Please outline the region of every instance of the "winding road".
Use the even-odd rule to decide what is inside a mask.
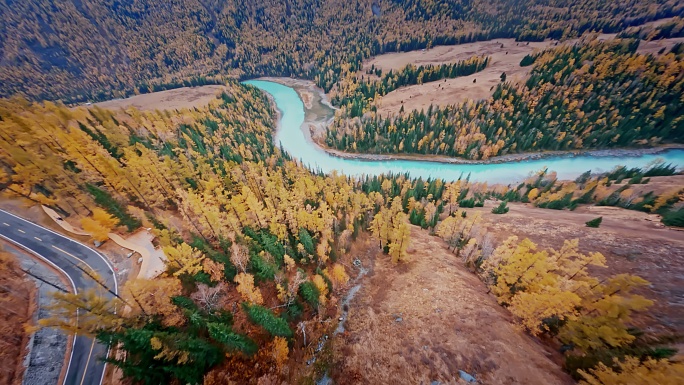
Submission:
[[[101,287],[95,280],[84,273],[82,269],[94,271],[104,280],[104,284],[114,292],[119,292],[113,267],[109,261],[99,253],[83,244],[3,210],[0,210],[0,237],[5,239],[41,258],[64,274],[69,280],[73,290],[79,292],[92,288]],[[82,336],[75,336],[65,378],[63,385],[88,385],[101,384],[104,376],[105,364],[102,360],[107,354],[107,347],[90,338]]]

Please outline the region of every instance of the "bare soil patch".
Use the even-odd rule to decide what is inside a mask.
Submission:
[[[684,37],[677,38],[673,38],[656,40],[648,41],[641,41],[639,46],[636,52],[643,54],[650,54],[657,55],[662,49],[666,54],[672,50],[673,46],[679,43],[684,43]]]
[[[591,273],[601,277],[624,273],[638,275],[652,284],[641,293],[656,302],[649,312],[639,318],[639,326],[648,331],[660,333],[684,335],[684,288],[681,284],[684,273],[684,232],[663,226],[658,215],[628,210],[616,207],[582,206],[573,211],[536,208],[529,204],[509,203],[510,213],[503,215],[493,215],[490,210],[499,203],[487,201],[484,208],[468,210],[480,210],[488,221],[488,230],[500,241],[511,235],[530,239],[542,248],[559,248],[566,239],[578,239],[581,252],[598,251],[605,255],[607,268],[594,268]],[[599,228],[587,228],[584,223],[600,216],[604,218]]]
[[[629,188],[640,195],[643,195],[649,192],[653,192],[653,194],[657,196],[675,189],[679,189],[684,188],[684,175],[674,175],[670,176],[666,176],[650,177],[648,183],[644,184],[633,184],[629,185]],[[610,188],[610,191],[614,191],[628,184],[628,180],[626,179],[619,183],[613,183]],[[657,215],[650,215],[649,218],[655,218],[659,223],[660,219]],[[626,210],[633,215],[638,215],[643,213]],[[595,209],[603,209],[600,207],[595,207]]]
[[[93,104],[102,108],[111,109],[125,109],[131,107],[141,110],[177,110],[185,108],[191,108],[204,106],[214,99],[219,92],[226,88],[220,85],[206,85],[197,87],[187,87],[133,96],[125,99],[120,99],[107,101]]]
[[[342,340],[334,343],[336,362],[332,366],[331,375],[339,384],[429,384],[433,381],[449,384],[459,383],[459,369],[474,375],[480,384],[564,384],[572,382],[555,362],[558,356],[514,327],[509,313],[498,305],[482,282],[463,267],[462,263],[439,238],[429,236],[425,231],[413,226],[411,237],[411,262],[394,266],[385,255],[378,256],[373,271],[351,304],[346,332],[338,336]]]

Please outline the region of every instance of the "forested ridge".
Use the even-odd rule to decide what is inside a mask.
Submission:
[[[396,195],[411,193],[421,200],[444,187],[442,182],[432,180],[430,190],[412,188],[417,182],[399,178],[393,190],[382,190],[376,180],[355,180],[339,175],[326,176],[310,172],[275,148],[271,137],[274,113],[265,96],[255,88],[228,82],[227,89],[205,108],[173,112],[107,111],[96,107],[71,109],[56,103],[35,104],[19,99],[0,101],[0,185],[3,195],[50,206],[66,217],[76,217],[93,238],[102,242],[113,229],[131,232],[142,226],[153,228],[168,259],[167,270],[159,279],[129,279],[115,299],[107,300],[104,292],[57,293],[52,317],[42,324],[94,336],[126,354],[108,360],[120,368],[125,376],[137,383],[200,383],[206,377],[207,383],[250,382],[264,376],[288,376],[282,371],[291,350],[307,355],[306,346],[328,332],[320,321],[334,315],[335,307],[328,307],[353,273],[346,249],[367,227],[377,211],[387,212],[394,201],[390,222],[382,226],[386,251],[396,262],[407,259],[408,219]],[[78,324],[73,316],[81,308]]]
[[[56,102],[32,103],[19,99],[0,102],[0,186],[4,195],[55,208],[65,217],[80,217],[81,225],[96,239],[115,229],[124,232],[143,226],[152,228],[168,258],[167,269],[158,279],[129,279],[114,300],[97,291],[55,295],[50,318],[40,323],[94,336],[123,353],[109,358],[133,383],[251,383],[292,379],[290,370],[316,354],[309,347],[329,332],[326,320],[336,317],[336,304],[348,281],[358,273],[349,252],[356,238],[370,232],[380,248],[395,264],[410,261],[410,223],[438,233],[490,285],[504,306],[510,307],[517,320],[533,335],[541,334],[574,346],[566,352],[566,368],[580,377],[582,369],[617,367],[612,358],[666,359],[674,351],[662,348],[666,337],[643,339],[630,317],[649,308],[651,301],[631,291],[648,284],[638,277],[621,275],[600,281],[587,273],[586,266],[604,264],[600,253],[580,254],[575,241],[558,251],[539,251],[528,241],[510,240],[496,249],[478,214],[468,215],[458,207],[472,207],[488,197],[533,201],[538,205],[581,199],[574,204],[607,199],[613,203],[615,194],[639,210],[669,210],[684,198],[680,189],[660,195],[631,196],[625,189],[606,194],[609,183],[629,177],[631,183],[645,183],[649,175],[670,175],[674,170],[659,164],[648,170],[620,170],[606,176],[583,177],[577,190],[574,184],[558,183],[544,172],[515,187],[471,183],[465,178],[448,184],[439,179],[415,180],[399,175],[359,178],[312,173],[272,146],[273,111],[265,96],[255,88],[232,83],[208,106],[194,110],[142,112],[132,109],[115,112],[95,108],[70,109]],[[503,282],[514,282],[520,267],[532,261],[540,261],[524,284],[507,291]],[[549,291],[572,300],[575,308],[548,306]],[[680,370],[666,361],[654,361],[663,370]],[[72,314],[81,308],[77,325]]]
[[[500,83],[490,98],[446,107],[431,107],[426,111],[415,111],[395,116],[379,116],[370,105],[363,111],[364,115],[344,107],[328,130],[325,142],[330,147],[346,151],[366,153],[408,153],[443,155],[485,160],[493,156],[532,151],[642,146],[684,141],[684,102],[680,97],[684,92],[684,53],[672,52],[654,56],[635,53],[638,40],[617,40],[612,42],[592,42],[570,46],[562,46],[539,53],[533,58],[534,66],[529,79],[524,84]]]
[[[618,32],[631,25],[638,25],[648,21],[683,14],[684,5],[676,0],[661,0],[613,2],[588,1],[556,1],[542,5],[532,1],[434,1],[422,0],[400,1],[378,0],[375,14],[369,1],[282,0],[266,2],[178,0],[160,2],[145,0],[111,1],[105,0],[73,1],[27,0],[0,2],[0,97],[20,93],[30,98],[79,102],[106,99],[171,87],[221,82],[225,77],[296,76],[311,79],[326,90],[330,90],[343,72],[360,69],[362,60],[376,54],[503,37],[514,37],[522,40],[573,37],[587,31]]]

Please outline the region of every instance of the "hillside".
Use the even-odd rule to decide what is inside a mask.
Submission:
[[[486,286],[469,272],[443,241],[428,235],[427,231],[415,227],[411,229],[412,244],[409,253],[410,260],[399,268],[380,256],[363,260],[372,264],[371,273],[352,303],[345,331],[335,342],[335,360],[332,366],[332,377],[340,384],[351,378],[355,384],[405,383],[427,384],[436,381],[446,384],[458,384],[459,370],[474,375],[480,384],[572,384],[572,380],[560,370],[555,362],[560,356],[544,349],[515,328],[509,315],[499,307],[493,297],[488,295]]]
[[[219,82],[225,76],[250,77],[264,75],[286,76],[293,75],[314,80],[328,91],[337,80],[341,69],[347,64],[353,69],[361,68],[363,59],[380,53],[424,48],[430,46],[506,37],[522,40],[538,40],[547,37],[574,37],[588,30],[617,33],[628,26],[682,14],[684,5],[676,0],[627,1],[606,3],[585,0],[578,2],[555,1],[545,7],[531,1],[498,0],[494,1],[381,1],[281,0],[269,2],[256,2],[201,0],[176,0],[160,2],[145,0],[107,1],[103,0],[54,2],[49,0],[5,1],[0,7],[0,98],[20,93],[30,98],[79,102],[108,99],[146,91]],[[377,5],[375,14],[371,8],[373,3]]]
[[[442,106],[430,106],[424,110],[401,110],[396,114],[382,116],[375,101],[388,92],[377,92],[396,88],[396,84],[421,84],[425,73],[443,73],[445,66],[408,66],[397,72],[386,72],[379,81],[347,78],[340,85],[340,91],[332,98],[343,106],[326,133],[325,144],[334,149],[352,152],[384,154],[401,153],[435,155],[487,160],[492,156],[549,150],[570,150],[599,148],[653,146],[662,143],[681,143],[684,138],[683,101],[675,95],[681,95],[684,85],[684,53],[674,50],[656,56],[638,53],[639,40],[621,39],[606,41],[588,39],[574,45],[562,45],[524,56],[520,63],[522,67],[531,66],[527,81],[509,81],[505,74],[500,74],[499,83],[490,86],[492,96],[478,100],[469,99]],[[477,81],[478,73],[487,71],[487,66],[482,66],[461,76],[449,76]]]

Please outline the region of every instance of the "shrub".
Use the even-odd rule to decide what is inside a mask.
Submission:
[[[475,202],[474,198],[470,198],[468,199],[463,199],[459,201],[459,207],[467,208],[471,208],[475,207]]]
[[[504,214],[508,212],[509,210],[509,208],[507,206],[507,201],[502,201],[499,206],[493,209],[492,208],[492,213],[497,214]]]
[[[532,65],[536,60],[536,56],[532,56],[528,54],[521,60],[520,65],[522,67],[524,67]]]
[[[597,217],[599,218],[596,218],[585,223],[587,227],[597,228],[599,227],[602,221],[602,217]]]
[[[679,210],[675,211],[671,211],[664,214],[662,218],[662,221],[666,226],[684,227],[684,208],[680,208]]]

